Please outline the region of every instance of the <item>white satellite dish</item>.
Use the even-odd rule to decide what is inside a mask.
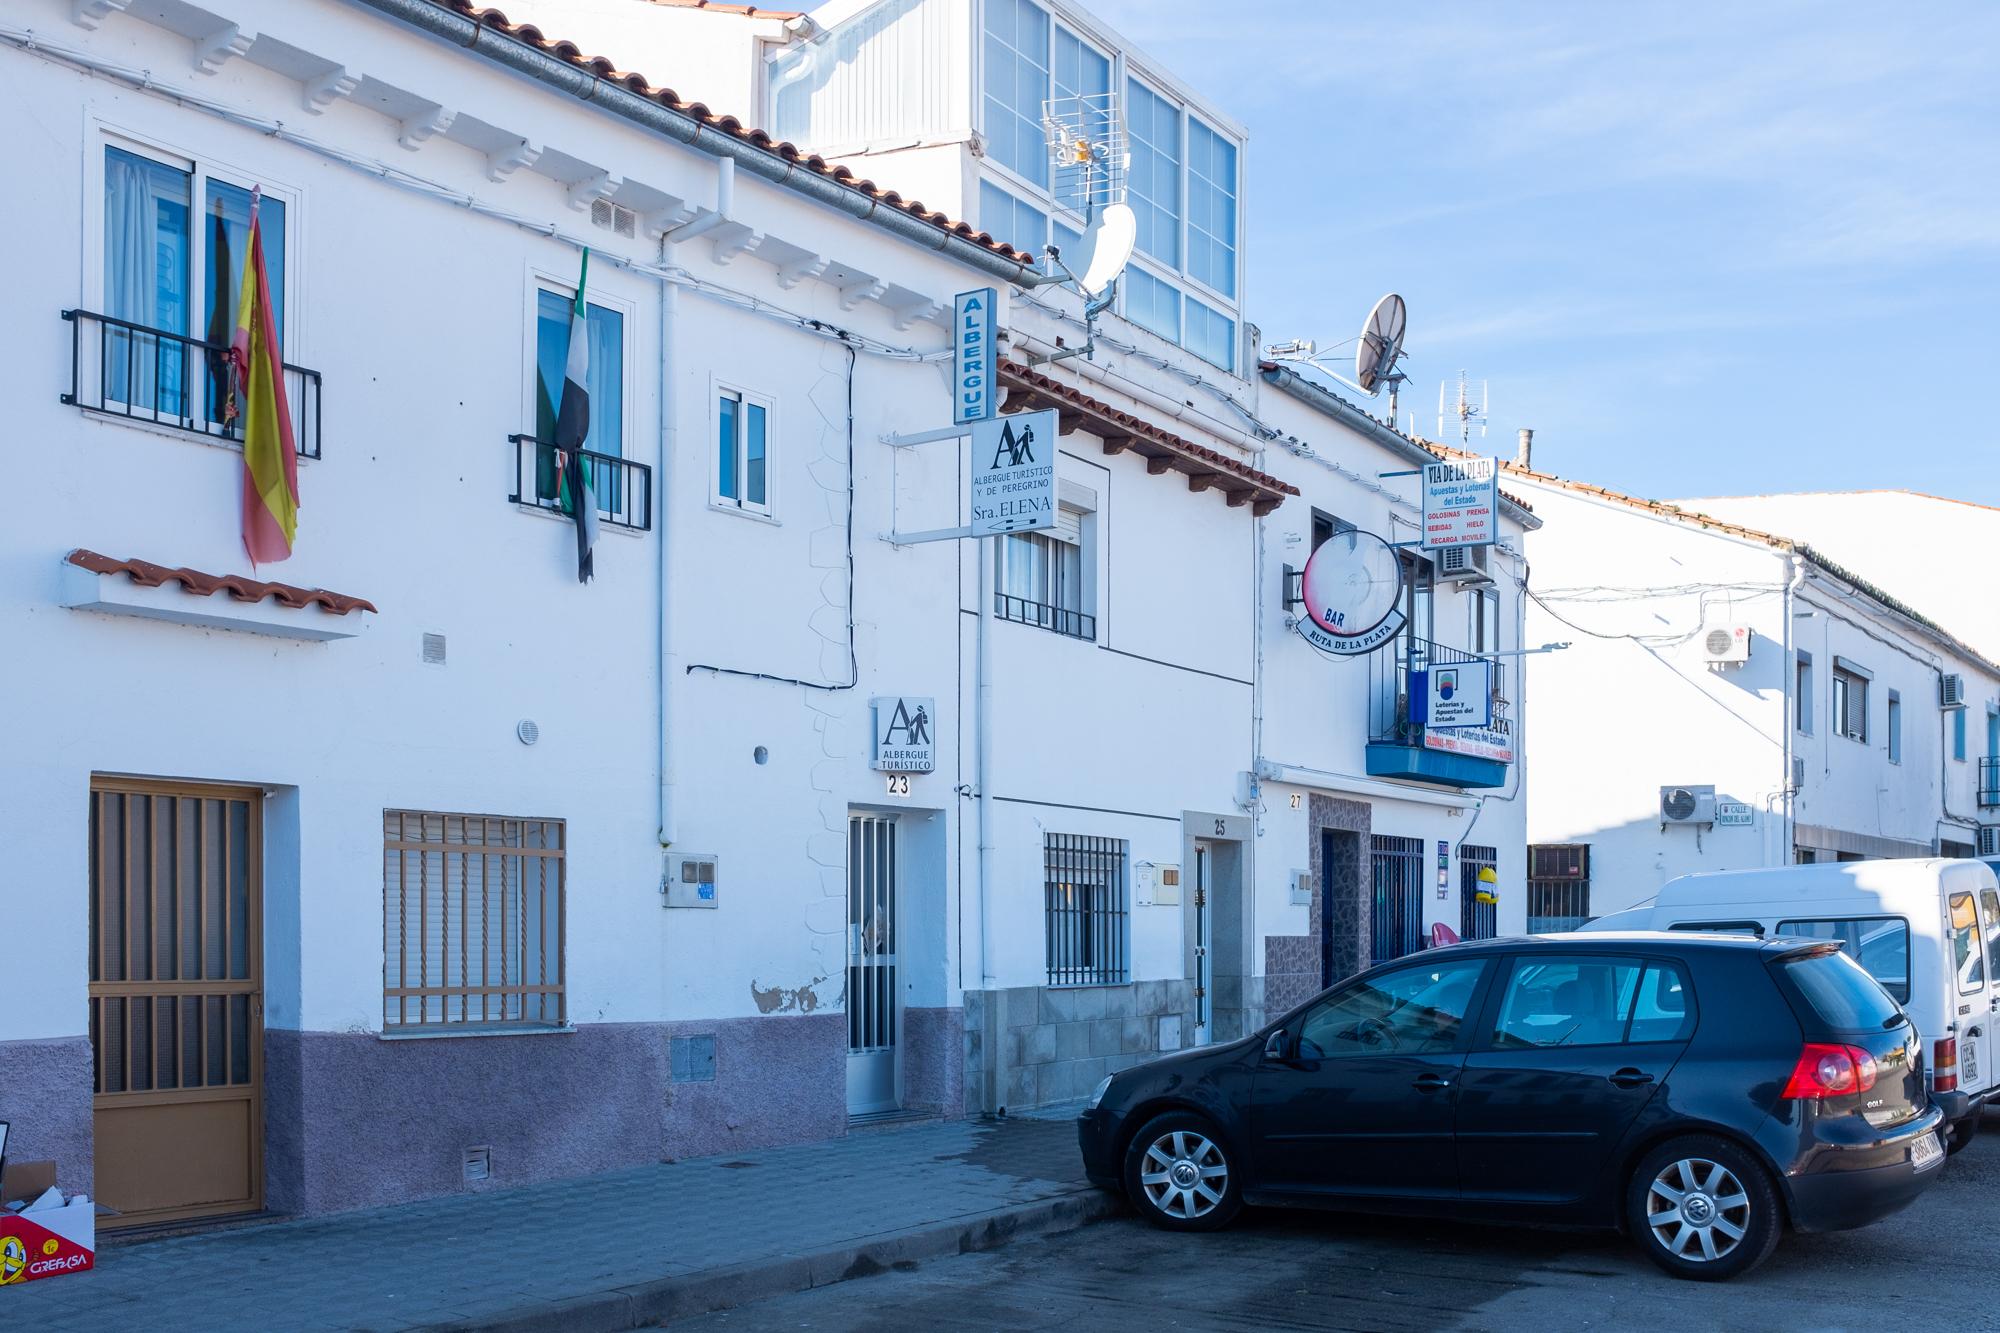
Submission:
[[[1087,227],[1075,257],[1065,256],[1069,269],[1076,277],[1078,287],[1087,296],[1097,296],[1108,288],[1128,265],[1136,245],[1136,215],[1128,205],[1121,202],[1104,205],[1097,210],[1096,216]]]
[[[1396,381],[1402,378],[1396,371],[1407,323],[1406,304],[1399,294],[1391,293],[1381,298],[1372,309],[1364,325],[1356,355],[1356,381],[1359,388],[1373,396],[1381,383],[1390,383],[1393,395]]]

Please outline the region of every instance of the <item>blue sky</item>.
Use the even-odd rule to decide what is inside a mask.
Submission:
[[[1517,426],[1535,427],[1537,467],[1654,497],[1902,486],[2000,505],[2000,5],[1930,3],[1899,7],[1791,3],[1304,5],[1287,0],[1084,0],[1104,20],[1250,128],[1248,314],[1270,340],[1313,337],[1322,348],[1351,339],[1382,292],[1402,292],[1412,310],[1403,411],[1434,436],[1438,385],[1463,369],[1492,386],[1491,452],[1511,451]]]

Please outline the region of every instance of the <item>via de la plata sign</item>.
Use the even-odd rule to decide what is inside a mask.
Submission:
[[[972,469],[969,482],[970,523],[967,534],[976,537],[1053,528],[1056,524],[1056,475],[1055,456],[1060,425],[1055,409],[1004,415],[971,424]]]
[[[958,293],[954,301],[954,349],[953,372],[954,425],[988,420],[994,415],[993,364],[997,293],[992,287]]]
[[[1494,517],[1498,505],[1497,462],[1489,457],[1430,463],[1423,467],[1422,501],[1423,515],[1422,548],[1429,549],[1490,544],[1495,540]]]
[[[874,724],[874,753],[872,766],[875,770],[892,773],[929,773],[935,770],[936,701],[929,697],[895,696],[871,699]]]

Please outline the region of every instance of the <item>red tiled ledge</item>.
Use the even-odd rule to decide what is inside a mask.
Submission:
[[[116,559],[79,547],[64,556],[61,604],[74,609],[147,618],[201,627],[228,629],[286,638],[319,641],[354,637],[364,632],[377,609],[368,599],[238,575],[220,575],[133,559]]]

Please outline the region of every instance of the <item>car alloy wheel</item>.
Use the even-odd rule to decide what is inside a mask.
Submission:
[[[1687,1263],[1708,1263],[1727,1257],[1741,1244],[1751,1224],[1751,1198],[1737,1177],[1724,1165],[1704,1158],[1690,1157],[1669,1162],[1654,1178],[1647,1193],[1647,1223],[1659,1245],[1670,1255]]]
[[[1147,1147],[1140,1163],[1139,1180],[1149,1203],[1169,1220],[1188,1221],[1204,1218],[1221,1205],[1228,1190],[1230,1167],[1220,1148],[1208,1136],[1190,1129],[1174,1128],[1158,1135]]]

